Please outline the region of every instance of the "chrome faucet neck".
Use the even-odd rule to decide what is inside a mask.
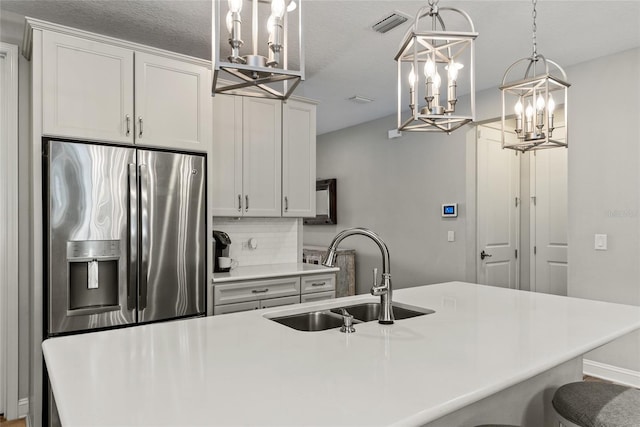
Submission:
[[[379,323],[384,324],[392,324],[394,320],[392,308],[392,288],[390,270],[390,258],[388,249],[385,243],[377,234],[370,230],[365,228],[356,227],[344,230],[339,233],[335,236],[330,244],[326,255],[322,262],[322,265],[330,267],[334,265],[335,261],[337,247],[345,238],[354,235],[362,235],[367,237],[374,241],[380,249],[382,257],[382,277],[380,285],[374,282],[370,294],[381,297],[381,309],[379,319]]]

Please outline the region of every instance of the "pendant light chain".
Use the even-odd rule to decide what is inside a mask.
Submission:
[[[537,61],[537,41],[536,34],[537,26],[536,22],[537,14],[536,6],[537,4],[537,0],[532,0],[533,8],[532,16],[533,20],[532,30],[533,32],[532,38],[533,44],[533,54],[532,58]]]

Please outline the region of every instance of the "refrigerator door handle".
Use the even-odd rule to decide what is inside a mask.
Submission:
[[[148,165],[139,165],[140,175],[140,233],[141,237],[140,242],[140,279],[138,309],[141,310],[147,307],[147,297],[149,261],[149,211],[148,207],[149,195],[148,183],[149,179]]]
[[[129,206],[128,213],[129,235],[129,263],[128,270],[129,274],[127,288],[127,308],[133,311],[136,307],[136,288],[138,272],[137,265],[137,249],[138,217],[137,182],[137,171],[136,164],[130,163],[128,166],[128,176]]]

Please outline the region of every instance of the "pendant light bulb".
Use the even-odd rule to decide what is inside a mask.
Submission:
[[[453,81],[457,80],[458,74],[459,69],[462,68],[462,65],[457,63],[452,59],[448,67],[448,75],[449,79]]]
[[[531,104],[532,103],[529,103],[525,111],[525,114],[527,119],[531,119],[533,116],[533,108]]]
[[[549,114],[553,114],[553,113],[555,109],[555,103],[551,95],[549,95],[548,104],[547,108]]]
[[[432,59],[430,57],[426,62],[424,68],[424,73],[425,77],[430,78],[428,77],[433,77],[435,73],[435,65]]]
[[[228,0],[228,4],[229,10],[232,13],[240,13],[242,9],[243,1],[241,0]]]
[[[409,86],[410,84],[411,89],[414,89],[416,81],[416,76],[415,71],[413,66],[412,64],[411,72],[410,72],[408,77],[409,81]]]
[[[545,102],[543,97],[542,96],[540,93],[536,101],[536,108],[538,111],[542,111],[543,110],[545,106]]]
[[[441,78],[438,72],[436,71],[434,76],[433,79],[433,83],[435,88],[440,88],[441,86]]]
[[[272,0],[271,5],[271,14],[276,17],[283,18],[285,10],[286,10],[285,0]]]
[[[519,116],[522,114],[523,110],[523,106],[521,101],[519,99],[518,101],[514,107],[514,111],[517,116]]]

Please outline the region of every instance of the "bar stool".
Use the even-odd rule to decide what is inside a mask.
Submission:
[[[621,427],[640,426],[640,390],[615,384],[598,382],[576,382],[562,385],[554,394],[552,401],[559,427]]]

